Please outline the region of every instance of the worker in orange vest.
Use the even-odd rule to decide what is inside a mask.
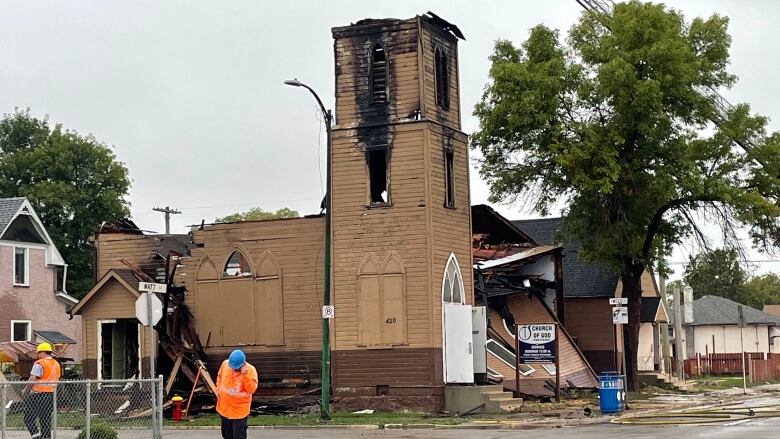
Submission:
[[[52,346],[48,343],[40,343],[37,348],[38,359],[33,365],[29,379],[32,383],[30,394],[25,402],[26,407],[24,418],[25,424],[33,439],[37,438],[46,439],[51,438],[51,423],[55,385],[61,376],[61,366],[52,356]],[[36,424],[36,420],[40,420],[40,430]]]
[[[255,367],[246,362],[245,354],[240,350],[234,350],[227,360],[223,361],[217,377],[217,404],[216,409],[221,418],[221,431],[223,439],[247,439],[247,419],[250,412],[252,397],[258,386],[258,376]]]

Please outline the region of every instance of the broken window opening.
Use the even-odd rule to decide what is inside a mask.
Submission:
[[[252,275],[248,259],[239,251],[233,251],[224,268],[223,277],[247,277]]]
[[[370,204],[389,204],[388,181],[388,174],[387,170],[388,164],[388,151],[387,147],[368,149],[366,153],[370,191]]]
[[[455,207],[454,171],[454,153],[452,140],[448,138],[445,144],[444,152],[445,190],[445,207],[451,208]]]
[[[449,107],[449,80],[448,61],[447,56],[441,48],[437,47],[435,50],[435,77],[436,99],[437,106],[448,111]]]
[[[372,103],[387,103],[387,58],[385,49],[379,42],[372,46],[370,54],[371,60],[370,74],[371,96]]]

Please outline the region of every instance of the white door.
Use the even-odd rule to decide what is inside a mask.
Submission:
[[[472,329],[474,374],[487,374],[487,350],[486,346],[487,340],[487,336],[486,332],[487,328],[486,306],[474,306],[472,309]]]
[[[473,343],[472,334],[472,306],[445,302],[444,307],[445,337],[444,346],[445,367],[445,383],[474,383],[474,375]]]

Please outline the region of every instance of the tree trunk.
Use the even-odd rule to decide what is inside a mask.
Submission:
[[[628,390],[633,391],[638,390],[638,371],[637,356],[638,352],[641,309],[641,276],[644,271],[644,267],[638,267],[634,264],[628,269],[624,268],[622,276],[622,297],[628,298],[628,324],[623,326],[623,332],[625,355]]]

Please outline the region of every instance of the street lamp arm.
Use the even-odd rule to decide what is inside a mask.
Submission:
[[[327,125],[329,128],[332,124],[332,116],[329,110],[327,110],[318,94],[309,86],[304,83],[295,79],[293,80],[288,80],[284,82],[287,85],[298,87],[302,87],[306,89],[313,95],[316,100],[325,119]]]

